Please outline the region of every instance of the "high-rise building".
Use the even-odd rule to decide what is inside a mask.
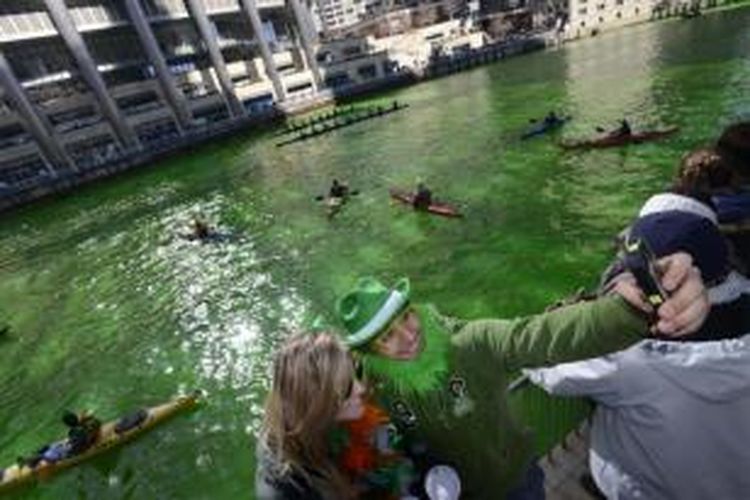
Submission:
[[[84,170],[164,146],[182,137],[264,112],[276,104],[317,93],[321,80],[315,57],[307,8],[297,0],[16,0],[0,3],[0,192],[73,171]]]
[[[318,31],[323,32],[327,32],[348,27],[353,25],[360,21],[365,15],[365,0],[317,0],[315,3],[315,9]]]

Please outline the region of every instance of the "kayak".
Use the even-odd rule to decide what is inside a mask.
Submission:
[[[624,136],[613,136],[611,135],[595,139],[569,143],[561,143],[560,146],[564,149],[572,150],[575,149],[590,149],[614,147],[630,144],[640,144],[646,142],[655,141],[670,136],[678,130],[678,127],[672,127],[667,129],[634,133]]]
[[[458,208],[450,204],[434,201],[433,201],[426,211],[433,214],[448,217],[453,217],[458,218],[463,217],[463,214],[459,212]],[[391,198],[406,205],[413,206],[414,193],[395,189],[391,189],[390,194]]]
[[[571,117],[563,117],[552,123],[548,123],[542,120],[531,127],[524,133],[520,136],[521,140],[525,140],[557,130],[562,127],[565,123],[571,119]]]
[[[189,395],[182,396],[163,404],[138,410],[118,419],[102,425],[99,436],[93,445],[79,454],[50,463],[43,461],[35,467],[15,464],[4,469],[0,468],[0,493],[39,479],[46,479],[59,472],[79,464],[133,439],[182,412],[196,407],[199,402],[201,395],[200,391],[196,391]],[[68,442],[64,439],[50,445],[50,447],[63,446]]]

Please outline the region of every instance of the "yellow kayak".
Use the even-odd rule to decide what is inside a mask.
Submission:
[[[13,465],[4,469],[0,469],[0,494],[21,485],[40,479],[46,479],[57,473],[90,459],[131,440],[163,422],[182,412],[196,407],[200,400],[201,395],[200,391],[196,391],[191,394],[178,397],[173,400],[163,404],[139,410],[122,418],[103,424],[98,437],[94,444],[79,454],[61,459],[51,463],[44,461],[40,462],[36,467]],[[62,440],[50,446],[65,444],[66,440]]]

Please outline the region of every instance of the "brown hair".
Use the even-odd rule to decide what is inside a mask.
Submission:
[[[282,346],[275,358],[272,387],[266,401],[262,438],[283,471],[303,478],[325,498],[338,499],[356,498],[354,487],[331,458],[328,437],[341,404],[348,396],[354,380],[354,369],[351,358],[336,336],[329,333],[295,335]]]
[[[703,200],[710,199],[710,195],[732,188],[737,180],[734,172],[730,169],[717,152],[711,149],[698,149],[688,153],[682,158],[676,178],[673,184],[672,190],[677,193]]]

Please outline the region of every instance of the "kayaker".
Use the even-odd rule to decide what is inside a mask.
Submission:
[[[523,367],[540,366],[565,360],[581,359],[618,350],[650,334],[645,305],[632,281],[619,283],[615,295],[537,315],[516,319],[467,321],[443,316],[431,305],[411,303],[409,279],[402,279],[391,289],[372,278],[364,278],[336,304],[337,315],[346,329],[345,341],[361,361],[367,380],[372,382],[375,395],[404,436],[406,451],[410,457],[429,466],[435,460],[451,464],[457,469],[466,499],[505,499],[510,494],[532,494],[527,498],[543,498],[543,471],[534,465],[532,437],[510,418],[505,398],[507,383],[502,380],[504,373]],[[706,316],[708,305],[698,272],[687,254],[677,254],[661,262],[667,267],[661,283],[674,294],[657,312],[659,330],[665,335],[678,336],[695,331]]]
[[[203,240],[209,238],[212,232],[210,227],[202,218],[195,216],[192,221],[193,238]]]
[[[385,412],[366,398],[366,388],[356,376],[352,359],[335,334],[298,334],[286,341],[275,357],[271,390],[267,397],[261,434],[257,447],[256,496],[259,500],[294,499],[315,499],[402,498],[413,477],[411,463],[393,447],[395,438]]]
[[[79,416],[67,410],[62,417],[63,423],[69,428],[67,440],[43,446],[28,458],[20,457],[17,460],[19,466],[26,466],[34,468],[44,463],[52,463],[82,453],[97,441],[102,423],[90,413],[84,412]]]
[[[428,210],[432,202],[432,192],[423,182],[419,182],[417,185],[416,191],[413,198],[412,205],[415,210]]]
[[[627,119],[622,119],[620,123],[620,127],[611,133],[609,137],[628,137],[632,134],[632,130],[630,125]]]
[[[349,186],[345,183],[340,183],[337,179],[333,179],[331,186],[329,190],[329,198],[345,198],[349,193]]]
[[[76,455],[83,452],[94,444],[99,436],[102,422],[91,413],[86,411],[78,415],[70,411],[66,411],[62,419],[65,425],[69,427],[68,436],[68,441],[71,447],[70,451],[71,455]]]
[[[544,119],[544,124],[547,126],[553,126],[557,124],[557,123],[561,121],[560,117],[557,116],[555,111],[551,110]]]

